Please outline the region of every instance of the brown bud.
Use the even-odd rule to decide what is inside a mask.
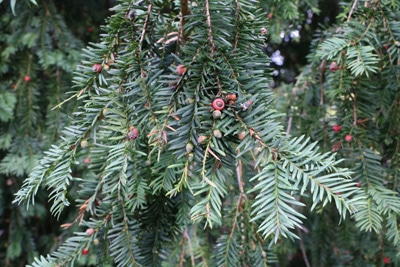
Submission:
[[[127,139],[130,140],[136,140],[138,138],[139,134],[139,133],[138,129],[133,126],[130,126],[129,131],[127,135]]]
[[[93,65],[92,68],[93,72],[100,73],[102,70],[102,65],[97,63]]]
[[[176,68],[176,70],[179,76],[180,74],[180,76],[183,75],[186,71],[186,69],[183,64],[179,64]]]
[[[220,110],[214,110],[212,114],[213,118],[215,119],[219,119],[220,118],[222,114]]]
[[[201,144],[205,143],[206,139],[207,139],[206,136],[200,135],[198,138],[198,143]]]
[[[333,72],[338,70],[339,68],[339,67],[336,62],[331,62],[329,66],[330,71],[332,71]]]
[[[221,138],[222,136],[222,134],[220,130],[216,129],[213,131],[213,135],[217,138]]]
[[[186,146],[186,152],[189,153],[193,151],[193,144],[191,143],[187,143]]]
[[[245,132],[243,131],[239,133],[238,136],[239,140],[243,140],[245,137]]]
[[[332,152],[336,152],[340,150],[342,147],[342,143],[339,141],[336,142],[332,145],[331,150]]]
[[[185,100],[185,104],[190,104],[194,102],[194,99],[192,98],[186,98]]]
[[[88,145],[88,141],[86,140],[82,140],[80,144],[80,145],[83,149],[87,147]]]
[[[86,234],[89,235],[93,235],[95,231],[93,228],[89,228],[86,230]]]

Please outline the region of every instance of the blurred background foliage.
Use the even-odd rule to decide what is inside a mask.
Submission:
[[[109,8],[115,3],[111,1],[36,1],[38,2],[20,1],[4,1],[0,6],[0,80],[0,228],[0,266],[23,266],[37,256],[53,250],[58,246],[64,235],[60,228],[60,222],[49,216],[46,191],[39,194],[36,204],[28,210],[11,204],[14,195],[21,186],[24,179],[43,155],[43,152],[59,139],[61,129],[68,123],[70,114],[75,110],[77,103],[69,102],[60,109],[52,109],[59,103],[68,97],[67,93],[71,88],[72,74],[81,58],[81,49],[89,42],[95,42],[99,40],[100,28],[109,12]]]

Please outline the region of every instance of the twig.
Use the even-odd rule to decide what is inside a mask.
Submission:
[[[141,46],[143,42],[146,34],[146,29],[149,22],[151,12],[152,8],[152,7],[151,3],[148,7],[147,13],[144,24],[143,25],[142,32],[140,40],[140,41]]]
[[[319,67],[320,71],[320,101],[319,105],[322,106],[323,106],[324,102],[324,77],[325,69],[326,59],[324,59],[321,63]]]
[[[195,264],[195,258],[193,253],[193,249],[191,244],[190,237],[187,231],[187,229],[186,227],[183,233],[184,239],[183,237],[182,246],[182,251],[180,257],[179,265],[180,267],[184,266],[183,263],[184,263],[185,255],[186,240],[188,241],[189,249],[191,260],[192,266],[196,265]]]
[[[243,161],[239,160],[236,169],[238,182],[240,194],[239,194],[236,206],[236,210],[234,220],[232,224],[231,232],[230,233],[229,238],[230,240],[233,236],[235,229],[237,226],[237,221],[239,214],[239,210],[240,212],[243,203],[242,199],[246,198],[246,196],[244,192],[242,177],[242,162]]]
[[[351,18],[352,14],[354,11],[355,7],[357,4],[358,0],[355,0],[352,6],[348,16],[347,18],[347,22],[349,22]]]
[[[181,0],[181,11],[180,28],[180,34],[179,34],[181,38],[179,39],[185,40],[187,39],[187,35],[185,33],[184,29],[185,21],[186,23],[185,17],[190,14],[190,12],[188,4],[188,0]]]
[[[79,97],[79,94],[80,96],[82,91],[79,92],[74,94],[70,97],[56,105],[56,106],[51,109],[54,110],[61,107],[64,104],[72,99],[76,97]]]
[[[236,16],[236,22],[237,24],[240,18],[239,11],[240,13],[240,5],[238,1],[239,0],[235,0]],[[239,30],[236,30],[235,41],[234,45],[234,49],[236,49],[238,45],[239,37]]]
[[[147,14],[144,22],[143,25],[142,31],[139,43],[139,48],[137,51],[137,57],[140,58],[141,58],[141,54],[144,40],[145,40],[146,30],[147,32],[147,26],[149,22],[152,8],[152,4],[148,5]],[[140,62],[140,69],[141,77],[144,78],[146,77],[146,73],[143,67],[142,62]]]
[[[308,259],[306,252],[305,247],[303,240],[302,235],[300,228],[297,227],[297,231],[300,239],[300,246],[302,253],[305,265],[307,266],[305,267],[311,267],[311,266]]]
[[[211,48],[211,56],[213,59],[213,55],[216,49],[215,44],[213,38],[212,27],[211,18],[209,2],[210,1],[206,0],[205,6],[206,10],[206,21],[209,28],[208,31],[208,40],[210,44]]]
[[[290,133],[293,120],[293,115],[290,115],[288,120],[288,124],[286,132],[286,134],[288,137]]]
[[[354,91],[353,104],[353,117],[354,121],[353,124],[355,127],[357,124],[357,111],[356,96],[356,91]]]
[[[214,42],[212,28],[211,16],[209,2],[210,1],[206,0],[206,6],[205,4],[206,10],[206,21],[209,29],[208,30],[208,39],[210,47],[210,58],[213,59],[214,57],[214,52],[216,51],[216,47]],[[214,71],[218,86],[218,93],[215,95],[218,97],[222,95],[222,89],[223,91],[221,80],[220,82],[219,75],[217,69],[214,69]]]
[[[236,170],[238,183],[240,194],[243,194],[244,196],[244,191],[242,177],[242,161],[239,159],[237,163],[237,167]],[[240,149],[238,152],[240,153]]]

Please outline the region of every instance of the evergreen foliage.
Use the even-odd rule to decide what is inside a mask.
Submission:
[[[292,134],[306,133],[323,148],[338,153],[337,157],[344,160],[341,166],[350,168],[352,180],[362,189],[356,196],[365,200],[367,204],[359,206],[353,217],[354,223],[346,220],[340,230],[335,227],[323,227],[318,230],[324,232],[324,237],[305,239],[306,247],[312,247],[312,265],[323,266],[337,266],[345,263],[354,266],[365,266],[369,264],[382,265],[383,261],[398,262],[399,235],[397,217],[399,213],[400,201],[398,189],[398,148],[399,119],[398,107],[400,38],[398,31],[400,10],[397,2],[389,1],[374,2],[366,1],[355,1],[344,8],[343,12],[339,14],[340,24],[324,29],[317,33],[311,47],[311,52],[308,56],[309,63],[300,74],[295,87],[286,93],[292,96],[287,106],[291,107],[288,126]],[[309,223],[313,233],[317,222],[319,227],[331,224],[331,219],[324,211],[317,216],[311,215]],[[333,257],[322,251],[322,247],[314,248],[316,242],[329,251],[336,248],[342,249]],[[346,229],[345,234],[336,235]],[[296,110],[301,108],[301,114]]]
[[[8,83],[1,84],[0,117],[2,127],[0,176],[22,178],[29,173],[15,197],[14,203],[28,205],[28,210],[45,208],[37,201],[48,193],[51,214],[62,222],[68,236],[46,256],[29,255],[31,266],[79,266],[89,254],[97,266],[265,266],[284,265],[287,260],[283,255],[297,251],[306,263],[313,266],[328,266],[381,264],[385,256],[395,261],[400,238],[397,227],[400,204],[398,193],[399,154],[397,141],[400,130],[398,115],[399,55],[400,51],[399,6],[390,1],[372,2],[354,1],[338,15],[338,25],[327,27],[316,34],[308,59],[294,86],[283,86],[273,89],[270,62],[263,49],[273,42],[282,42],[281,34],[290,20],[296,25],[302,24],[304,8],[319,13],[318,2],[266,1],[245,0],[225,1],[137,1],[120,0],[111,10],[112,14],[103,27],[100,41],[91,43],[83,50],[80,64],[74,69],[79,43],[56,13],[54,5],[40,7],[36,13],[11,1],[13,11],[2,21],[11,31],[0,41],[7,47],[2,54],[1,70]],[[15,75],[9,57],[22,60],[30,59],[26,72]],[[48,23],[31,30],[48,30],[30,35],[19,25],[36,25],[32,22]],[[51,76],[43,87],[35,79],[47,72],[65,76]],[[60,84],[73,72],[73,89]],[[35,16],[47,15],[50,9],[50,20],[34,20]],[[71,111],[69,123],[59,108]],[[12,13],[24,14],[24,19],[12,20]],[[287,96],[282,105],[276,93]],[[57,98],[64,92],[71,94],[63,99]],[[286,117],[279,110],[288,107]],[[16,79],[14,92],[9,89]]]
[[[21,266],[25,263],[32,262],[34,257],[46,251],[53,250],[58,245],[60,234],[59,225],[47,211],[47,194],[44,192],[36,197],[34,204],[27,210],[11,204],[14,194],[18,191],[27,175],[43,156],[43,152],[59,139],[61,129],[67,125],[69,115],[76,107],[76,102],[69,102],[60,109],[53,109],[59,102],[64,100],[70,88],[70,81],[76,65],[79,61],[85,33],[78,36],[71,31],[64,18],[70,15],[64,10],[60,9],[51,1],[38,1],[37,5],[33,1],[4,1],[0,6],[0,80],[0,188],[0,227],[1,231],[0,240],[0,266]],[[40,186],[38,181],[38,191]]]

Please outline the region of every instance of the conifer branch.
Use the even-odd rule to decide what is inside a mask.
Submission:
[[[364,235],[355,231],[344,237],[335,235],[340,226],[331,227],[331,218],[340,218],[347,229],[359,229],[379,233],[367,233],[374,246],[382,250],[387,239],[394,244],[386,253],[394,256],[396,245],[400,244],[399,220],[400,202],[396,190],[400,172],[398,136],[388,131],[399,130],[398,121],[386,118],[397,116],[398,85],[397,64],[399,40],[398,7],[380,1],[370,9],[359,5],[360,1],[353,1],[349,14],[340,14],[347,22],[318,32],[309,57],[310,65],[305,67],[291,92],[288,85],[270,90],[269,61],[260,48],[271,38],[260,38],[259,29],[268,25],[265,13],[274,14],[276,23],[267,32],[281,41],[280,34],[285,28],[284,16],[292,18],[291,25],[295,25],[300,10],[296,3],[288,10],[286,1],[266,7],[255,0],[243,1],[205,1],[203,6],[187,0],[174,1],[121,1],[112,9],[113,14],[102,29],[101,41],[83,50],[82,64],[74,74],[75,93],[54,107],[59,108],[72,99],[80,99],[69,127],[65,128],[59,145],[49,150],[15,196],[17,202],[33,204],[42,185],[50,189],[53,213],[58,216],[72,198],[78,204],[74,221],[96,230],[92,237],[79,230],[77,235],[65,240],[58,250],[46,258],[35,259],[34,267],[50,266],[50,262],[71,263],[81,256],[83,248],[89,246],[98,252],[99,262],[108,262],[117,266],[201,265],[224,266],[264,266],[271,263],[275,253],[267,247],[282,238],[300,238],[300,243],[286,243],[289,248],[300,247],[307,266],[328,266],[333,264],[305,255],[305,251],[321,251],[321,257],[341,265],[345,259],[336,249],[337,244],[354,244],[345,240]],[[28,83],[27,102],[17,102],[17,110],[29,105],[15,120],[25,119],[22,124],[26,126],[38,116],[35,83]],[[274,104],[275,90],[294,96],[290,100],[291,111],[286,132],[281,124],[282,118],[275,109],[286,105]],[[32,146],[16,145],[8,147],[1,128],[0,151],[23,151],[25,158],[41,154],[29,151],[40,142],[33,141]],[[313,228],[325,234],[308,234],[312,244],[325,244],[329,249],[309,245],[303,238],[302,225],[306,215]],[[338,153],[323,152],[334,143],[344,144],[343,137],[350,133],[357,134],[356,140],[336,149]],[[13,161],[6,157],[0,161],[0,174],[14,173],[16,168],[10,170]],[[56,29],[40,40],[39,49],[43,50],[51,39],[63,31]],[[48,54],[38,57],[47,69],[62,68],[62,64],[49,64]],[[360,259],[367,265],[376,264],[385,254],[379,251],[376,258]],[[0,120],[8,123],[14,112],[2,112],[0,107]],[[218,96],[226,106],[221,111],[211,104]],[[11,135],[11,142],[32,141],[19,134]],[[14,122],[8,128],[29,135],[29,129],[16,127]],[[295,206],[303,206],[319,212],[302,213]],[[30,74],[35,75],[38,64],[31,60]],[[90,66],[100,63],[103,69],[96,73]],[[24,85],[24,78],[17,74],[17,86]],[[327,70],[330,62],[336,62],[340,67]],[[184,73],[175,69],[178,64],[184,65]],[[97,238],[104,246],[91,246]],[[349,212],[355,220],[344,220]],[[17,233],[19,225],[14,224],[12,230]],[[335,124],[333,132],[325,126]],[[330,258],[325,253],[333,248]],[[383,51],[382,43],[390,46]],[[131,127],[137,130],[133,135]]]

